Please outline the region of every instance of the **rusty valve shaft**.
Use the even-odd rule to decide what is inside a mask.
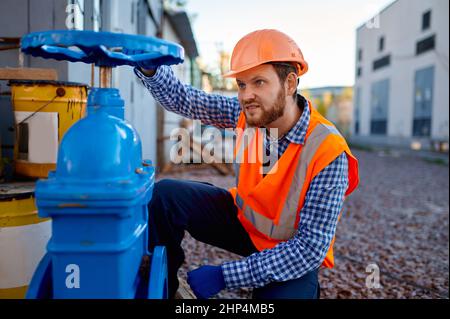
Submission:
[[[109,88],[111,87],[112,73],[112,67],[100,67],[100,88]]]

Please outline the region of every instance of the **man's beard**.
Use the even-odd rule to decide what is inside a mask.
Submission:
[[[271,123],[279,118],[284,114],[286,94],[281,87],[278,93],[277,97],[271,108],[268,110],[262,105],[258,103],[262,113],[258,119],[251,119],[246,113],[246,122],[249,127],[263,127]],[[246,101],[244,105],[244,114],[245,112],[245,105],[255,103],[255,99],[250,101]]]

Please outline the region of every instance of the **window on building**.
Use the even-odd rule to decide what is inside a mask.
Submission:
[[[379,52],[382,52],[384,49],[385,44],[385,40],[384,36],[381,36],[379,39],[378,48]]]
[[[434,73],[434,66],[423,69],[417,70],[415,74],[414,106],[413,131],[413,136],[420,137],[427,137],[431,136],[432,111],[433,99]]]
[[[359,67],[357,69],[356,75],[357,77],[361,77],[362,75],[362,69],[363,68]]]
[[[426,12],[422,15],[422,31],[424,31],[430,28],[431,26],[431,10],[430,10]]]
[[[361,62],[362,60],[362,56],[363,54],[362,49],[358,49],[358,58],[357,56],[358,62]]]
[[[374,72],[376,70],[390,65],[390,55],[388,55],[383,57],[379,59],[378,59],[373,62],[373,68]]]
[[[371,134],[378,135],[387,135],[387,129],[389,101],[389,80],[387,79],[385,80],[379,81],[372,84],[371,93],[371,121],[370,130]]]
[[[435,47],[435,35],[431,35],[433,36],[427,37],[427,38],[417,42],[416,45],[416,55],[419,55],[426,52],[434,49]]]

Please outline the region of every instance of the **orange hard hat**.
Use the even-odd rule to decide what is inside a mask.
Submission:
[[[236,45],[231,56],[230,71],[223,76],[226,77],[234,77],[239,73],[269,62],[288,62],[296,64],[299,76],[307,72],[308,66],[299,47],[289,36],[277,30],[271,29],[264,29],[252,32],[243,37]]]

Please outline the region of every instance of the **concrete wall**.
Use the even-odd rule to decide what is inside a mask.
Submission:
[[[398,0],[381,12],[379,16],[372,20],[372,26],[378,24],[380,28],[363,25],[357,31],[357,46],[355,50],[362,49],[362,62],[356,61],[356,66],[362,68],[362,76],[355,78],[355,91],[359,89],[361,94],[359,104],[355,102],[355,107],[359,107],[359,115],[360,137],[370,137],[371,103],[371,88],[373,83],[385,80],[389,80],[387,135],[374,137],[378,141],[396,141],[407,144],[412,140],[415,93],[415,77],[416,71],[431,66],[435,66],[431,139],[443,139],[448,141],[449,135],[449,95],[448,91],[449,81],[448,67],[449,45],[449,2],[441,0]],[[436,44],[435,49],[416,56],[416,42],[432,35],[436,33]],[[373,71],[372,67],[373,61],[388,54],[392,55],[390,66]],[[427,30],[422,31],[422,14],[431,9],[431,27]],[[385,49],[379,53],[378,46],[380,36],[385,37]]]

